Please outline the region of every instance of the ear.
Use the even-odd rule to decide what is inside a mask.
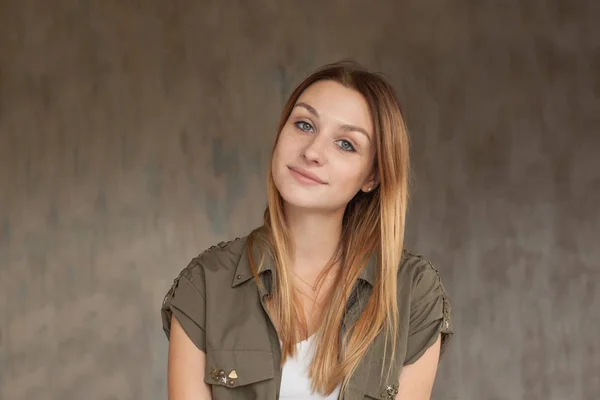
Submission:
[[[376,189],[379,184],[379,180],[375,173],[373,173],[369,178],[366,183],[362,186],[361,190],[366,193],[372,192],[372,191]]]

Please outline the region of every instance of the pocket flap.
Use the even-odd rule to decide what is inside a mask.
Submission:
[[[394,399],[398,392],[398,381],[390,382],[386,384],[378,382],[369,384],[366,391],[367,398],[382,399]]]
[[[376,361],[371,363],[369,376],[366,387],[366,394],[368,398],[385,399],[394,399],[398,392],[399,374],[395,367],[388,376],[387,373],[388,372],[387,365],[382,371],[382,362]]]
[[[262,350],[208,350],[206,354],[206,365],[204,381],[209,384],[231,387],[238,387],[274,378],[274,365],[272,353]]]

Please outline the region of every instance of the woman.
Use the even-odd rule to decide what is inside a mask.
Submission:
[[[168,368],[169,396],[170,400],[213,399],[357,399],[372,398],[429,399],[440,357],[452,332],[449,301],[436,270],[420,256],[403,249],[409,166],[408,140],[403,117],[392,87],[382,78],[352,63],[342,62],[322,67],[304,80],[292,94],[282,113],[268,175],[268,206],[264,215],[264,224],[245,237],[214,246],[197,256],[177,277],[162,306],[163,327],[170,341]]]

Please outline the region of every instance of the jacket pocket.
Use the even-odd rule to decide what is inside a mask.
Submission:
[[[208,350],[206,354],[206,364],[204,381],[212,386],[213,400],[222,400],[234,398],[253,399],[275,399],[276,391],[274,381],[274,360],[270,351],[258,350]]]

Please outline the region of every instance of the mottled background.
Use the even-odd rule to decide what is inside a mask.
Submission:
[[[414,192],[407,231],[407,246],[426,255],[439,269],[454,302],[455,339],[441,366],[435,388],[435,399],[512,399],[600,399],[600,233],[600,1],[507,0],[500,2],[464,0],[366,1],[147,1],[0,0],[0,398],[4,400],[45,399],[165,399],[167,341],[160,327],[159,306],[174,277],[194,255],[218,241],[241,236],[260,223],[265,200],[264,177],[279,112],[287,95],[300,78],[322,63],[349,56],[387,75],[396,87],[407,114],[414,160]]]

